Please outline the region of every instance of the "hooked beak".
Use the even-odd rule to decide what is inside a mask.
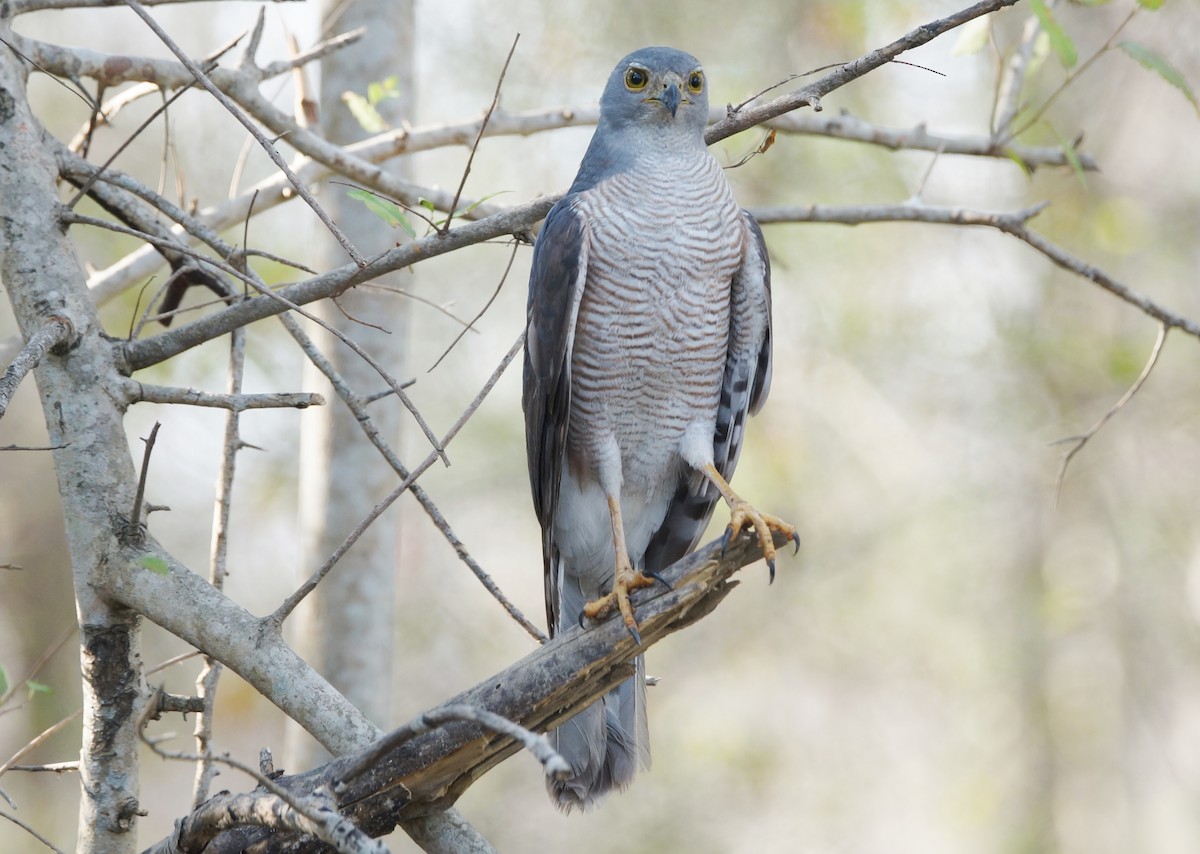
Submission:
[[[673,82],[660,93],[647,100],[653,100],[661,102],[670,112],[673,119],[676,115],[677,109],[681,101],[681,92],[678,84]]]

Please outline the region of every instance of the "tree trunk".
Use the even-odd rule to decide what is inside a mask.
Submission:
[[[99,319],[87,295],[85,277],[58,217],[60,203],[54,187],[58,172],[42,126],[28,108],[24,62],[8,49],[0,50],[0,151],[4,151],[0,180],[0,276],[26,341],[51,318],[65,318],[73,331],[70,342],[51,351],[35,371],[57,475],[70,552],[80,630],[84,712],[80,769],[81,801],[77,850],[86,854],[121,854],[135,850],[139,775],[137,725],[146,697],[141,667],[139,619],[135,612],[107,601],[94,577],[108,566],[126,563],[125,545],[137,542],[136,529],[129,528],[136,480],[122,421],[121,396],[106,387],[117,374],[113,347],[99,332]],[[0,20],[0,38],[12,38],[6,22]]]
[[[394,579],[397,545],[395,513],[377,521],[298,610],[291,631],[296,649],[374,723],[385,725],[391,719],[392,663],[394,640]],[[323,563],[380,498],[395,486],[396,474],[380,462],[377,449],[363,438],[361,426],[346,407],[339,405],[320,372],[307,362],[304,388],[325,387],[331,406],[311,408],[302,419],[300,522],[304,547],[300,567],[304,576]],[[378,103],[378,111],[394,124],[413,115],[414,4],[409,0],[355,0],[349,3],[323,0],[322,23],[326,35],[366,26],[366,34],[353,50],[339,51],[322,60],[319,115],[325,139],[343,145],[368,136],[342,101],[343,91],[364,94],[369,83],[396,76],[398,97]],[[344,312],[327,300],[313,308],[318,316],[368,349],[394,375],[400,375],[408,322],[397,296],[360,288],[338,298]],[[360,203],[346,197],[344,186],[326,184],[321,203],[352,242],[368,257],[395,244],[395,235]],[[323,329],[312,329],[314,340],[355,392],[364,395],[386,387],[377,372]],[[401,409],[398,400],[391,396],[370,405],[371,418],[389,444],[398,440]],[[297,770],[319,763],[325,753],[297,727],[291,729],[289,764]],[[343,247],[323,228],[319,230],[319,268],[332,270],[349,260]],[[385,333],[349,318],[360,318],[389,330]]]

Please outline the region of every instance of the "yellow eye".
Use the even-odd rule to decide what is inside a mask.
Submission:
[[[698,94],[702,91],[704,83],[704,77],[702,72],[697,70],[692,72],[687,81],[687,87],[690,92],[694,94]]]
[[[649,81],[649,76],[646,70],[635,66],[628,69],[625,75],[625,84],[628,89],[632,91],[639,91],[645,88]]]

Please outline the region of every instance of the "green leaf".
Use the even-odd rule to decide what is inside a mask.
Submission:
[[[384,100],[394,99],[399,97],[398,76],[393,75],[383,80],[368,84],[367,97],[369,104],[374,105]]]
[[[1066,33],[1046,6],[1044,0],[1030,0],[1031,7],[1043,30],[1047,35],[1054,50],[1063,66],[1067,68],[1074,66],[1077,61],[1077,52],[1073,41]]]
[[[355,119],[363,129],[370,133],[381,133],[389,129],[389,126],[370,101],[357,93],[347,91],[342,94],[342,99]]]
[[[141,566],[157,574],[165,576],[169,574],[169,567],[166,561],[160,557],[152,554],[143,554],[139,560]]]
[[[1025,174],[1027,178],[1033,177],[1033,170],[1025,160],[1019,156],[1016,152],[1008,148],[1005,152],[1006,156],[1019,167]]]
[[[1084,191],[1088,188],[1086,174],[1076,149],[1074,143],[1060,136],[1052,127],[1051,130]]]
[[[506,191],[502,190],[484,196],[472,203],[459,214],[460,216],[464,214],[469,213],[488,201],[495,197],[513,191]]]
[[[28,693],[28,697],[32,699],[34,695],[41,693],[48,694],[52,694],[53,690],[49,685],[31,680],[26,680],[25,687]]]
[[[415,238],[416,233],[408,217],[398,205],[375,194],[359,188],[354,188],[347,191],[348,196],[363,203],[368,210],[390,226],[402,228],[411,238]]]
[[[1168,83],[1184,94],[1196,110],[1200,114],[1200,104],[1195,93],[1181,72],[1154,50],[1136,42],[1130,41],[1123,41],[1118,45],[1122,50],[1145,68],[1158,74]]]
[[[1159,9],[1163,6],[1164,0],[1138,0],[1140,6],[1151,11],[1155,11]]]

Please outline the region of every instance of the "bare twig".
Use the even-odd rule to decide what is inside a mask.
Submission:
[[[405,407],[410,413],[445,465],[449,466],[449,461],[432,430],[408,395],[403,390],[405,385],[392,376],[374,357],[351,338],[339,330],[267,286],[248,270],[237,269],[226,263],[207,258],[185,247],[176,249],[181,253],[194,256],[204,260],[208,264],[238,278],[253,288],[270,302],[276,303],[280,311],[267,312],[266,317],[287,310],[294,311],[318,324],[328,331],[370,365],[389,385]],[[62,219],[67,222],[85,224],[135,236],[150,243],[167,244],[171,242],[158,237],[103,220],[68,211],[62,214]],[[241,305],[253,304],[259,301],[244,301]],[[229,331],[244,324],[235,324]],[[352,265],[348,265],[354,269],[362,269]]]
[[[37,765],[13,765],[10,770],[34,773],[54,773],[58,774],[79,771],[80,765],[79,760],[74,760],[54,763],[49,763]]]
[[[0,767],[0,776],[13,768],[19,760],[40,745],[82,716],[83,709],[80,709],[47,728],[15,753],[5,762]]]
[[[161,115],[165,114],[172,104],[195,85],[195,80],[183,85],[168,97],[164,97],[163,103],[156,109],[130,134],[119,144],[111,155],[100,165],[77,191],[75,196],[67,203],[66,208],[74,208],[82,198],[86,196],[92,185],[135,139]],[[200,67],[206,73],[216,66],[219,58],[233,48],[243,38],[244,32],[219,48],[201,61]]]
[[[375,396],[361,397],[353,392],[331,362],[323,356],[297,321],[288,315],[281,315],[282,323],[309,359],[327,378],[339,396],[350,410],[366,435],[401,478],[409,484],[409,490],[461,559],[486,589],[505,609],[507,613],[539,643],[545,642],[547,636],[524,615],[518,607],[507,598],[487,572],[476,562],[436,505],[420,485],[412,481],[411,474],[375,426],[366,407]],[[513,349],[514,357],[523,339],[519,339]]]
[[[272,143],[238,105],[216,86],[205,73],[174,41],[149,13],[139,0],[123,0],[133,10],[191,73],[202,86],[220,103],[252,134],[279,169],[286,175],[294,188],[343,247],[356,264],[363,266],[366,262],[317,201],[305,185],[291,169]]]
[[[65,854],[62,850],[58,848],[29,825],[5,811],[0,810],[0,816],[21,828],[45,846],[58,854]]]
[[[469,327],[469,323],[456,315],[447,307],[454,303],[440,304],[432,300],[402,288],[370,282],[358,286],[362,289],[381,291],[396,294],[427,306],[463,327]],[[477,330],[471,329],[475,334],[479,334]]]
[[[710,144],[803,106],[810,106],[819,111],[821,97],[877,68],[890,62],[904,52],[924,44],[948,31],[976,18],[1015,4],[1018,0],[984,0],[951,15],[922,25],[882,48],[873,51],[838,68],[820,79],[762,105],[737,111],[708,128],[705,135],[706,142]]]
[[[322,40],[306,50],[297,52],[286,59],[273,62],[262,67],[260,74],[266,79],[281,75],[302,67],[329,54],[352,45],[362,39],[366,32],[365,28],[360,27]]]
[[[301,409],[325,404],[324,398],[319,393],[253,393],[249,394],[211,393],[189,388],[169,387],[147,384],[131,379],[124,379],[122,383],[130,403],[143,402],[162,404],[180,404],[227,409],[235,413],[254,409],[277,408],[294,408]]]
[[[226,414],[221,466],[216,487],[210,555],[209,580],[217,589],[222,589],[227,572],[228,539],[237,454],[243,446],[239,431],[240,416],[238,410],[231,410]],[[203,698],[204,708],[197,717],[193,731],[198,754],[202,757],[195,770],[192,803],[195,808],[208,799],[211,783],[217,772],[211,757],[213,710],[223,665],[207,655],[196,681],[198,695]],[[242,396],[245,356],[245,329],[238,329],[231,335],[227,387],[227,395]],[[248,234],[244,231],[243,246],[248,243]]]
[[[1115,47],[1115,40],[1141,8],[1140,4],[1135,4],[1129,13],[1121,22],[1103,45],[1083,62],[1069,71],[1063,81],[1024,122],[1021,126],[1012,131],[1012,136],[1019,136],[1037,123],[1061,93],[1065,91],[1070,85],[1087,71],[1100,57],[1109,52]]]
[[[320,567],[270,615],[263,620],[265,624],[277,630],[295,608],[324,578],[345,552],[349,550],[367,528],[438,459],[437,453],[431,453],[393,491],[375,506],[367,516],[346,538]],[[448,445],[474,413],[511,362],[520,351],[524,341],[523,333],[501,362],[472,402],[446,434],[441,443],[442,448]]]
[[[200,650],[192,650],[172,657],[146,670],[146,676],[156,673],[201,654]]]
[[[750,212],[762,223],[815,222],[857,225],[872,222],[916,222],[955,225],[975,225],[995,228],[1023,241],[1061,267],[1092,282],[1169,327],[1175,328],[1200,339],[1200,323],[1172,312],[1096,267],[1081,260],[1027,227],[1026,222],[1045,207],[1044,203],[1036,206],[1012,213],[995,213],[959,208],[923,205],[893,205],[837,207],[821,205],[756,209]]]
[[[994,137],[1006,137],[1020,108],[1020,99],[1036,39],[1041,30],[1040,23],[1036,15],[1030,15],[1023,27],[1019,42],[998,76],[998,80],[993,115],[992,133]]]
[[[775,129],[768,129],[761,142],[735,163],[722,167],[726,169],[732,169],[739,168],[747,163],[755,157],[764,154],[774,145],[777,133]]]
[[[149,465],[158,432],[161,425],[157,420],[152,428],[148,437],[143,440],[145,444],[143,458],[133,505],[126,530],[126,536],[130,542],[139,540],[142,536],[142,518],[145,490],[148,474]]]
[[[519,32],[515,37],[506,58],[497,81],[492,101],[485,113],[475,140],[471,147],[470,152],[459,183],[449,207],[445,221],[440,230],[443,235],[448,231],[471,169],[474,157],[492,114],[496,108],[499,102],[501,88],[520,36]]]
[[[59,10],[85,8],[99,8],[123,5],[123,0],[13,0],[12,7],[12,17],[33,11],[50,10]],[[172,5],[183,3],[194,3],[198,0],[144,0],[145,5],[150,6]],[[271,0],[271,2],[296,2],[299,0]]]
[[[480,310],[455,337],[443,352],[428,370],[427,372],[432,372],[445,358],[465,335],[468,331],[472,331],[475,325],[489,309],[500,292],[510,272],[520,244],[514,241],[512,251],[501,277],[494,291]]]
[[[21,679],[13,681],[6,692],[0,698],[0,707],[5,706],[18,690],[37,675],[41,668],[62,646],[69,639],[78,632],[78,627],[73,621],[41,654],[31,666],[27,674]]]
[[[465,704],[451,704],[421,714],[409,722],[385,735],[343,772],[340,779],[333,787],[336,795],[346,790],[346,783],[355,779],[389,753],[416,737],[432,731],[452,721],[466,721],[476,723],[494,732],[518,741],[540,761],[548,778],[563,779],[570,773],[570,765],[550,744],[544,735],[539,735],[508,719],[487,710]]]
[[[41,361],[54,348],[69,342],[75,333],[71,320],[63,316],[54,315],[47,318],[41,328],[34,332],[19,354],[0,377],[0,418],[2,418],[12,397],[22,381]]]
[[[1160,321],[1156,341],[1148,359],[1139,376],[1116,403],[1090,428],[1083,434],[1058,440],[1058,443],[1073,443],[1069,450],[1062,456],[1056,480],[1055,493],[1055,505],[1059,500],[1067,469],[1074,456],[1102,429],[1109,420],[1126,406],[1138,392],[1150,375],[1157,363],[1168,333],[1168,326]]]

